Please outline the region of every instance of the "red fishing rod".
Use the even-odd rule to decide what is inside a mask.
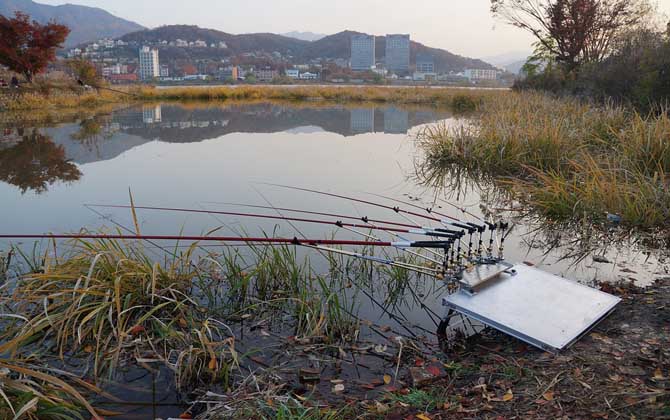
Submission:
[[[145,206],[115,205],[102,205],[92,204],[87,206],[93,207],[134,209],[158,211],[210,214],[257,218],[286,221],[310,223],[335,226],[343,228],[361,228],[391,232],[409,234],[417,234],[435,237],[450,238],[458,238],[462,232],[445,230],[435,230],[431,228],[417,228],[409,229],[370,225],[369,222],[365,225],[349,223],[345,223],[341,221],[331,221],[301,218],[234,212],[180,208]]]
[[[174,235],[133,235],[111,234],[0,234],[0,239],[80,239],[103,240],[163,240],[186,241],[199,241],[266,244],[285,244],[309,246],[323,245],[328,246],[363,246],[409,248],[441,248],[445,246],[446,241],[413,241],[391,242],[369,241],[341,240],[313,239],[283,238],[255,237],[200,236]]]
[[[91,234],[0,234],[0,239],[31,239],[110,240],[136,240],[153,241],[166,240],[198,242],[202,241],[234,243],[279,245],[296,245],[367,260],[374,262],[398,267],[432,276],[442,276],[442,269],[420,266],[397,261],[334,248],[327,248],[327,246],[349,246],[392,247],[400,249],[411,248],[426,248],[445,249],[451,246],[452,241],[416,241],[390,242],[316,239],[280,238],[256,237],[193,236],[153,235]]]

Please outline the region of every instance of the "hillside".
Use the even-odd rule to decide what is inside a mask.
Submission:
[[[127,33],[145,29],[140,25],[117,17],[101,9],[97,8],[68,4],[64,5],[54,6],[37,3],[30,0],[0,0],[0,14],[11,17],[17,10],[28,14],[35,20],[41,23],[45,23],[52,20],[67,25],[72,31],[65,43],[66,48],[72,46],[106,37],[117,38]]]
[[[255,51],[263,51],[270,52],[277,51],[285,55],[298,55],[310,42],[284,36],[266,33],[235,35],[212,29],[206,29],[189,25],[171,25],[149,30],[145,30],[128,34],[120,38],[126,42],[147,43],[153,43],[164,40],[169,41],[175,41],[179,39],[190,42],[201,40],[209,44],[223,42],[227,44],[229,53],[236,54]]]
[[[187,41],[201,40],[210,43],[225,42],[228,48],[224,53],[228,55],[237,55],[248,52],[261,51],[271,53],[276,51],[286,56],[291,56],[304,60],[323,58],[333,59],[337,58],[348,59],[350,55],[350,37],[359,32],[345,31],[312,42],[276,34],[262,33],[236,35],[216,30],[200,28],[196,26],[182,25],[172,25],[131,33],[120,38],[127,42],[144,43],[154,43],[160,41],[175,41],[179,39]],[[432,48],[416,42],[411,43],[411,61],[414,62],[417,53],[428,53],[433,55],[437,69],[441,71],[461,71],[467,68],[481,68],[488,69],[494,67],[484,61],[460,56],[441,49]],[[385,37],[377,37],[376,55],[378,59],[383,59],[385,52]],[[198,58],[203,58],[204,51],[194,51]],[[213,51],[213,58],[219,58],[220,52]],[[170,48],[170,56],[175,54],[174,48]]]

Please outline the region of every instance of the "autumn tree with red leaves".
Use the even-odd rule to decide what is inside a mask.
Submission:
[[[52,22],[44,25],[34,21],[30,22],[30,18],[26,13],[16,12],[14,17],[10,18],[0,15],[0,63],[11,70],[23,75],[28,82],[32,82],[34,76],[44,71],[49,63],[56,59],[56,50],[61,47],[70,32],[69,27]]]
[[[618,35],[640,23],[652,10],[647,0],[491,0],[491,9],[494,14],[508,23],[525,30],[534,36],[543,50],[553,56],[557,63],[564,65],[569,70],[574,70],[584,63],[602,61],[611,51],[612,44]]]

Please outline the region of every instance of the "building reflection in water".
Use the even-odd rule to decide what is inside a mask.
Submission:
[[[447,111],[438,109],[406,110],[399,107],[363,107],[351,109],[342,106],[322,107],[294,107],[269,103],[224,105],[222,106],[207,106],[152,105],[120,110],[107,115],[99,115],[78,121],[44,128],[28,129],[7,128],[0,132],[0,180],[19,187],[23,192],[30,191],[44,192],[56,181],[76,181],[81,175],[76,165],[85,164],[113,159],[126,151],[150,142],[157,141],[169,143],[192,143],[219,138],[232,133],[281,133],[304,127],[314,128],[346,137],[366,133],[376,133],[405,134],[413,127],[451,117]]]
[[[406,134],[409,129],[409,113],[408,111],[393,107],[389,107],[384,110],[384,132],[390,134]]]
[[[363,109],[353,109],[350,111],[351,115],[350,120],[350,127],[352,133],[363,133],[374,132],[375,116],[375,108],[365,108]]]
[[[156,105],[152,106],[143,106],[142,111],[143,120],[144,124],[151,124],[158,123],[162,122],[162,109],[161,105]]]

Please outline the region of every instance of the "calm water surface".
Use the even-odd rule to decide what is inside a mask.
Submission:
[[[137,205],[239,211],[246,211],[243,207],[222,203],[240,203],[295,208],[405,221],[393,212],[322,196],[272,187],[265,183],[278,183],[355,196],[393,204],[367,194],[376,193],[429,206],[437,195],[480,215],[480,194],[476,189],[458,197],[420,185],[415,172],[423,157],[411,136],[426,125],[440,121],[456,125],[460,121],[445,110],[428,108],[316,106],[291,106],[264,103],[226,106],[191,105],[185,106],[159,104],[121,110],[108,115],[46,127],[4,127],[0,139],[0,232],[15,233],[75,232],[82,228],[94,230],[133,225],[128,209],[90,208],[86,204],[128,204],[130,188]],[[585,282],[631,278],[646,284],[664,271],[655,253],[648,254],[636,246],[611,247],[602,251],[614,264],[595,264],[589,256],[579,263],[565,255],[578,253],[579,243],[552,250],[542,243],[554,233],[528,234],[535,227],[518,224],[507,241],[507,256],[510,261],[530,261],[550,272]],[[326,226],[281,223],[236,217],[138,211],[143,234],[200,234],[221,226],[220,235],[258,235],[278,229],[276,235],[324,238],[335,231]],[[143,391],[120,392],[149,405],[127,410],[136,414],[175,415],[182,409],[169,406],[178,399],[170,387],[167,372],[151,373],[129,369],[116,379]],[[412,324],[431,330],[435,326],[425,311],[415,305],[408,305],[404,314]],[[362,303],[360,316],[377,322],[394,324],[376,307]],[[427,306],[440,314],[439,295],[429,293],[434,287],[426,282],[423,286]],[[361,239],[346,231],[338,231],[335,237]],[[442,211],[460,216],[454,209],[444,205]],[[569,238],[578,238],[577,232],[562,232]],[[0,242],[0,250],[9,248],[9,241]],[[315,266],[325,263],[315,254]],[[275,216],[274,211],[252,210]]]

